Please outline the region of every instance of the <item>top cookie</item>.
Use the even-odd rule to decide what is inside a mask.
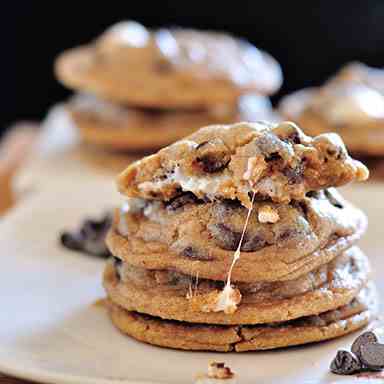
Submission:
[[[151,31],[136,22],[127,21],[116,24],[103,33],[100,37],[90,44],[69,50],[60,55],[56,62],[56,75],[62,83],[71,88],[92,93],[102,98],[125,104],[162,108],[195,108],[213,104],[233,102],[239,95],[251,91],[256,91],[270,95],[280,87],[282,80],[282,74],[279,64],[268,54],[259,50],[248,42],[223,33],[199,31],[179,28],[169,29],[162,29]]]
[[[293,199],[302,199],[307,192],[345,184],[354,180],[365,180],[368,176],[368,169],[362,164],[349,156],[342,141],[338,135],[333,133],[320,135],[314,138],[305,135],[295,124],[287,122],[278,124],[259,123],[240,123],[232,125],[218,125],[205,127],[184,139],[156,153],[130,165],[118,178],[119,191],[129,197],[140,197],[146,199],[168,200],[183,192],[191,192],[199,198],[210,200],[221,199],[238,199],[245,206],[250,206],[251,192],[255,192],[262,198],[269,198],[276,202],[286,203]]]

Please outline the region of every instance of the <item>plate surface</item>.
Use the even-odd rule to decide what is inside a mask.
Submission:
[[[206,372],[208,362],[212,360],[225,361],[236,373],[236,384],[280,383],[357,382],[355,377],[339,377],[328,373],[328,366],[337,349],[348,348],[356,335],[314,345],[267,352],[236,354],[185,352],[159,348],[139,343],[124,336],[114,329],[101,306],[94,305],[103,295],[101,277],[104,261],[67,251],[58,246],[58,235],[61,230],[75,227],[86,216],[99,215],[107,208],[120,201],[111,176],[96,173],[65,153],[50,156],[52,161],[35,161],[29,172],[28,179],[28,195],[19,206],[12,211],[0,225],[0,238],[2,262],[0,281],[1,302],[0,319],[0,371],[8,374],[41,382],[68,383],[164,383],[173,384],[194,383],[197,374]],[[384,282],[379,278],[384,271],[382,252],[384,245],[382,196],[384,192],[384,184],[368,183],[344,188],[344,195],[366,211],[370,220],[370,230],[361,243],[362,249],[369,254],[380,292],[384,292]]]

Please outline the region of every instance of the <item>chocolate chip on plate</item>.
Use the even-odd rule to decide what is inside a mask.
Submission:
[[[378,338],[377,337],[373,332],[369,331],[362,333],[361,335],[356,338],[352,345],[351,350],[360,360],[361,358],[361,350],[360,350],[362,345],[365,345],[378,342]]]
[[[104,257],[109,257],[110,253],[105,244],[105,237],[111,225],[112,219],[111,214],[105,214],[100,220],[86,219],[78,230],[79,231],[69,232],[63,232],[60,236],[60,241],[63,246],[68,249],[85,253],[90,255]]]
[[[376,343],[370,343],[361,345],[360,350],[360,360],[362,364],[366,367],[371,370],[380,370],[384,369],[384,344]]]
[[[336,356],[333,360],[330,366],[330,369],[333,373],[341,375],[350,375],[357,372],[361,370],[361,364],[357,358],[350,352],[343,350],[338,351]]]

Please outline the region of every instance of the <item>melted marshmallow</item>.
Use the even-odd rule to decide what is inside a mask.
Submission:
[[[146,205],[146,201],[144,199],[138,198],[128,198],[123,204],[120,209],[120,212],[118,226],[117,228],[119,233],[124,236],[127,236],[129,231],[127,226],[126,219],[125,217],[127,213],[133,214],[138,213],[142,210],[143,210]]]
[[[253,193],[251,202],[251,206],[249,207],[246,219],[238,246],[234,254],[233,258],[232,263],[229,270],[226,284],[224,288],[220,293],[214,311],[215,312],[223,311],[225,313],[231,313],[235,312],[239,303],[241,299],[239,300],[234,300],[236,297],[236,290],[232,287],[231,282],[231,277],[233,269],[236,263],[240,259],[241,253],[241,247],[243,243],[246,230],[248,226],[249,220],[253,207],[254,200],[256,195],[257,194]]]
[[[222,175],[213,177],[193,176],[185,175],[179,167],[176,167],[172,176],[171,180],[179,184],[183,191],[189,191],[197,195],[202,194],[209,196],[213,196],[217,191],[220,187],[223,182],[230,180],[230,177],[227,175]]]

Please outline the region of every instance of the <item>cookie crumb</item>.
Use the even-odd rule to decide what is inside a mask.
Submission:
[[[258,209],[258,219],[260,223],[276,223],[280,218],[278,213],[277,210],[268,205],[264,205]]]
[[[217,362],[213,361],[209,363],[208,368],[207,376],[208,378],[219,379],[229,379],[234,377],[234,372],[229,368],[231,367],[226,366],[224,362]]]

